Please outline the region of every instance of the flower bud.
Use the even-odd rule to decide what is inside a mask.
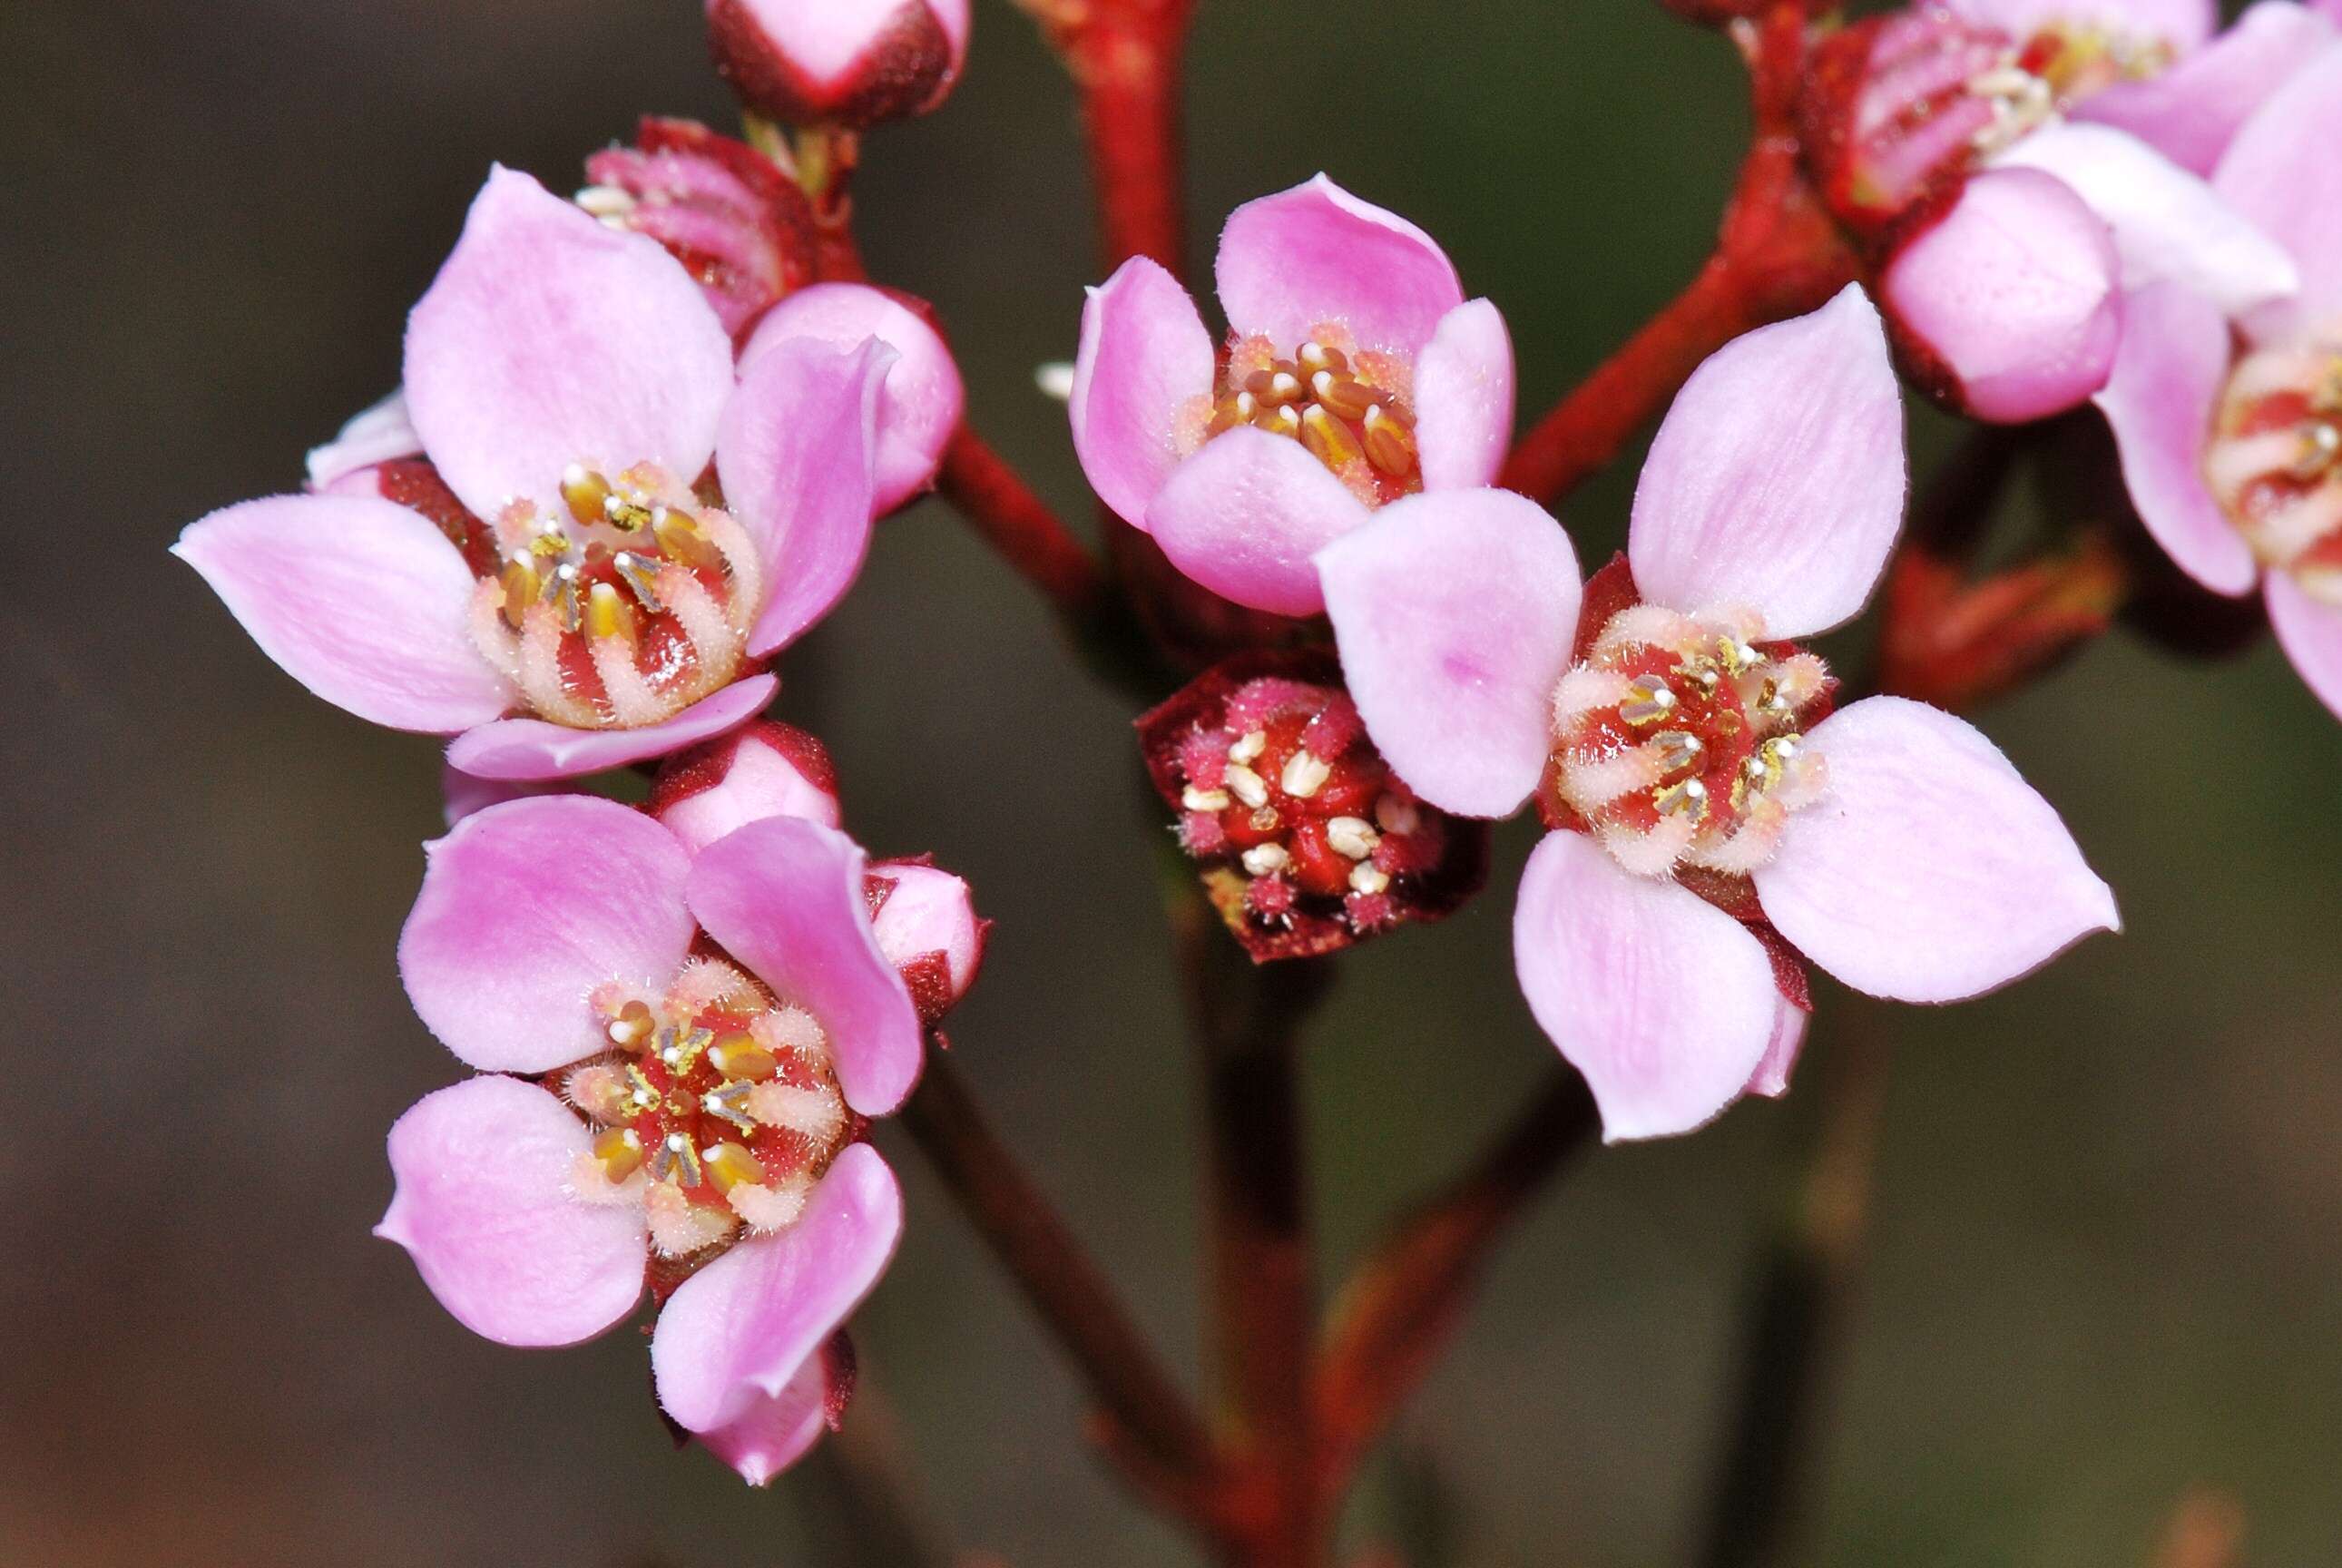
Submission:
[[[873,926],[881,952],[902,972],[924,1021],[932,1025],[963,996],[976,976],[990,924],[976,915],[966,882],[922,858],[876,863],[868,868],[865,885],[873,907]]]
[[[833,766],[823,744],[811,734],[776,721],[762,720],[668,759],[655,780],[646,808],[695,853],[746,824],[774,816],[790,816],[836,828],[842,818]]]
[[[750,111],[789,123],[854,129],[930,111],[946,96],[966,56],[970,21],[968,0],[707,0],[706,18],[716,66]]]
[[[2007,168],[1972,175],[1942,216],[1905,239],[1882,271],[1879,290],[1897,343],[1916,379],[1961,412],[1987,422],[2020,423],[2047,417],[2080,404],[2105,385],[2122,331],[2117,256],[2108,228],[2065,183],[2033,170]]]

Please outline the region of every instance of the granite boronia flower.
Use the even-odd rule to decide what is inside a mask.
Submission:
[[[399,945],[402,974],[419,1015],[451,1051],[483,1074],[426,1096],[398,1120],[388,1139],[397,1190],[377,1233],[408,1249],[432,1292],[467,1328],[508,1345],[564,1345],[596,1335],[630,1314],[647,1284],[662,1303],[650,1347],[657,1397],[669,1416],[753,1482],[766,1481],[810,1444],[841,1393],[823,1349],[884,1269],[901,1231],[901,1194],[883,1160],[860,1140],[862,1119],[896,1108],[919,1072],[923,1034],[908,987],[880,947],[868,915],[862,851],[819,824],[778,817],[750,823],[696,853],[641,812],[594,796],[563,795],[510,802],[474,814],[430,848],[425,881]]]
[[[1218,351],[1190,297],[1162,266],[1143,257],[1128,261],[1086,301],[1069,406],[1075,445],[1093,489],[1124,520],[1153,535],[1166,555],[1193,580],[1239,604],[1286,614],[1315,614],[1323,602],[1308,556],[1322,544],[1363,524],[1376,507],[1411,494],[1480,486],[1494,481],[1509,440],[1514,396],[1512,352],[1501,316],[1486,299],[1466,300],[1453,265],[1426,233],[1395,215],[1360,200],[1323,176],[1236,209],[1223,231],[1216,261],[1217,293],[1231,332]]]
[[[735,375],[730,336],[686,271],[649,238],[607,228],[523,175],[497,168],[475,201],[461,240],[410,319],[404,375],[404,412],[452,509],[434,518],[364,489],[365,474],[345,475],[325,493],[240,503],[189,526],[174,549],[199,570],[265,652],[314,692],[363,717],[396,727],[456,734],[449,760],[476,775],[520,779],[566,776],[660,754],[736,725],[767,703],[776,684],[759,665],[829,610],[856,574],[870,536],[876,406],[893,351],[873,341],[844,354],[819,341],[785,341]],[[712,458],[722,504],[699,487]]]
[[[1877,315],[1851,287],[1817,313],[1747,335],[1712,356],[1685,386],[1656,439],[1635,496],[1627,563],[1583,590],[1569,540],[1539,507],[1502,491],[1429,494],[1397,503],[1316,557],[1345,670],[1367,730],[1398,774],[1426,802],[1464,814],[1504,816],[1536,793],[1552,827],[1525,871],[1514,928],[1517,972],[1537,1020],[1593,1087],[1610,1139],[1671,1134],[1702,1124],[1744,1092],[1779,1093],[1805,1026],[1804,956],[1851,986],[1883,997],[1934,1004],[1976,995],[2025,974],[2090,931],[2117,926],[2114,904],[2054,811],[1978,732],[1952,715],[1899,698],[1876,696],[1831,712],[1832,682],[1820,660],[1796,643],[1852,618],[1873,589],[1898,531],[1905,489],[1901,410]]]
[[[969,0],[706,0],[706,21],[716,67],[750,110],[786,122],[857,127],[933,110],[946,97],[966,58],[971,23]]]
[[[2301,271],[2297,297],[2246,316],[2235,335],[2217,305],[2177,285],[2151,289],[2134,298],[2121,355],[2097,403],[2114,432],[2128,491],[2144,523],[2177,564],[2209,589],[2237,596],[2259,584],[2277,638],[2306,682],[2328,707],[2342,715],[2342,43],[2332,43],[2292,79],[2237,134],[2213,176],[2222,196],[2284,242]]]

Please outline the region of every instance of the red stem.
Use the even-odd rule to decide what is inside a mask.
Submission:
[[[1180,72],[1186,31],[1196,0],[1025,0],[1063,57],[1080,91],[1106,264],[1109,269],[1134,255],[1147,255],[1176,275],[1183,271],[1184,231]]]

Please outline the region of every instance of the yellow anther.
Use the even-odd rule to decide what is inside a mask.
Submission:
[[[1341,419],[1356,423],[1362,421],[1377,401],[1377,394],[1352,377],[1329,370],[1320,370],[1312,376],[1309,388],[1318,404]]]
[[[515,630],[522,628],[526,608],[537,599],[541,585],[538,574],[527,558],[518,558],[508,563],[500,576],[503,594],[502,614],[506,623]]]
[[[727,1142],[710,1146],[700,1151],[700,1157],[707,1176],[719,1193],[728,1193],[736,1186],[745,1184],[766,1184],[768,1174],[750,1150],[739,1144]]]
[[[583,526],[604,521],[606,504],[611,494],[610,484],[600,473],[573,464],[562,475],[561,494],[573,518]]]
[[[592,1153],[602,1166],[608,1180],[615,1183],[624,1182],[641,1167],[646,1156],[641,1139],[633,1129],[622,1127],[606,1131],[596,1137],[592,1144]]]
[[[1417,460],[1416,444],[1406,424],[1386,405],[1377,404],[1368,408],[1364,418],[1364,443],[1366,456],[1376,468],[1395,478],[1405,478],[1415,471]]]
[[[1664,678],[1654,673],[1635,676],[1628,684],[1626,700],[1619,706],[1619,716],[1629,724],[1638,726],[1657,722],[1674,712],[1678,703],[1676,694]]]
[[[1358,443],[1346,425],[1319,405],[1312,404],[1300,418],[1300,435],[1303,445],[1328,467],[1338,470],[1357,460],[1364,454]]]
[[[625,1049],[648,1049],[656,1025],[655,1016],[646,1003],[636,1000],[627,1002],[609,1022],[606,1032],[613,1043]]]
[[[746,1033],[726,1035],[718,1039],[709,1051],[709,1063],[724,1079],[764,1081],[772,1078],[778,1071],[777,1059]]]
[[[1656,788],[1652,797],[1654,806],[1664,816],[1686,815],[1695,824],[1705,821],[1709,804],[1706,784],[1696,777]]]
[[[603,504],[604,521],[612,527],[625,533],[637,532],[652,524],[654,518],[650,507],[614,493],[606,496]]]
[[[607,583],[596,583],[591,588],[586,615],[588,635],[596,640],[618,636],[630,643],[636,639],[636,626],[634,614],[615,587]]]

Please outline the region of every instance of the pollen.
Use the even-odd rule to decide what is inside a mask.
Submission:
[[[1200,434],[1203,440],[1246,425],[1296,440],[1365,503],[1375,506],[1421,489],[1420,458],[1410,401],[1411,368],[1390,355],[1360,351],[1346,329],[1322,325],[1286,356],[1268,337],[1239,337],[1229,348],[1226,368]]]

